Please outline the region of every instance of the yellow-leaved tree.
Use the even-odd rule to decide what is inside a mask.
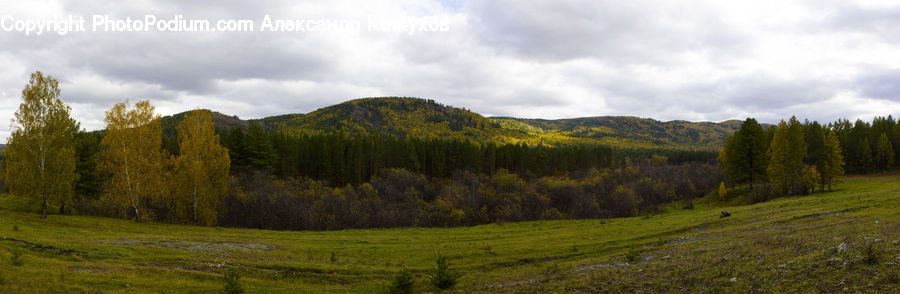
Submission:
[[[149,199],[160,199],[168,191],[165,168],[169,158],[162,149],[162,132],[159,116],[154,114],[154,108],[147,100],[136,103],[134,108],[129,110],[125,103],[116,104],[113,108],[106,112],[106,133],[101,141],[100,164],[100,170],[110,176],[105,184],[108,188],[104,196],[108,200],[133,209],[134,216],[138,222],[152,218],[140,207]]]
[[[58,85],[58,81],[37,71],[32,74],[30,81],[22,91],[22,102],[12,121],[12,134],[8,139],[6,151],[7,156],[5,180],[13,194],[39,199],[41,204],[42,218],[46,218],[48,202],[62,204],[72,196],[73,183],[76,179],[75,167],[74,137],[80,126],[70,115],[70,108],[59,99],[60,91]]]
[[[209,110],[194,110],[187,114],[184,120],[178,124],[177,129],[180,154],[175,161],[173,173],[173,194],[177,214],[183,223],[189,223],[207,225],[217,225],[217,209],[219,201],[226,194],[229,184],[229,172],[230,162],[228,150],[220,145],[219,138],[215,131]]]

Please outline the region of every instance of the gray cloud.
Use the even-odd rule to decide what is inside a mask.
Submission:
[[[390,95],[422,97],[492,115],[555,118],[602,115],[633,115],[668,120],[721,120],[754,116],[770,123],[793,114],[823,121],[888,114],[900,110],[900,89],[895,84],[900,78],[900,7],[841,1],[772,2],[746,1],[512,1],[444,0],[424,1],[394,0],[313,2],[309,1],[223,1],[213,6],[193,1],[126,2],[47,0],[29,3],[0,0],[0,5],[19,18],[36,18],[70,14],[81,15],[104,14],[119,17],[154,14],[162,18],[178,14],[188,18],[261,20],[264,15],[289,19],[358,19],[365,23],[369,18],[393,20],[428,17],[450,21],[451,31],[427,33],[359,32],[147,33],[73,33],[69,35],[24,36],[14,32],[0,32],[0,110],[0,121],[9,121],[18,104],[17,98],[31,71],[41,70],[60,79],[65,100],[72,105],[74,113],[87,129],[103,128],[103,112],[115,102],[151,99],[163,115],[200,107],[248,118],[309,111],[353,98]],[[0,125],[0,138],[8,135],[7,125]]]

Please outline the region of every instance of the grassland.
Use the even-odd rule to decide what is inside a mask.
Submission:
[[[132,221],[91,217],[51,215],[46,221],[30,211],[36,206],[6,195],[0,196],[0,293],[63,292],[212,292],[223,288],[222,272],[236,267],[243,275],[241,281],[248,292],[379,292],[403,266],[416,273],[419,291],[435,291],[425,284],[436,253],[446,254],[455,268],[464,274],[455,291],[473,292],[900,292],[900,174],[849,178],[835,192],[784,198],[753,205],[726,207],[732,217],[718,218],[722,207],[700,201],[694,210],[675,209],[653,216],[605,220],[551,221],[496,224],[464,228],[420,228],[318,232],[288,232],[136,223]]]

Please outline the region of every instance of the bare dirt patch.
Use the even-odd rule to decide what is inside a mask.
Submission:
[[[242,243],[220,242],[187,241],[181,240],[147,240],[128,239],[124,240],[105,240],[98,242],[104,244],[110,244],[124,246],[162,247],[199,252],[210,253],[241,252],[246,252],[263,251],[273,249],[275,246],[259,243]]]

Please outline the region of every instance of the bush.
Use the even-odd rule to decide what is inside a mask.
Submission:
[[[244,289],[240,283],[240,273],[236,269],[232,269],[225,272],[224,277],[224,286],[222,292],[228,294],[233,294],[244,293]]]
[[[758,185],[754,187],[755,189],[749,192],[750,196],[750,200],[752,204],[764,202],[778,197],[778,193],[772,185],[767,183],[768,184],[764,184]]]
[[[11,252],[12,256],[11,254],[10,260],[12,265],[15,266],[20,266],[24,264],[24,260],[22,260],[21,255],[22,257],[22,253],[21,251],[16,249]]]
[[[396,294],[400,294],[413,293],[415,280],[411,272],[404,268],[399,272],[397,274],[388,289],[388,293]]]
[[[900,283],[900,273],[896,270],[890,270],[881,281],[882,283],[887,284],[896,284]]]
[[[458,283],[458,280],[462,275],[450,268],[450,264],[445,255],[438,254],[434,259],[436,264],[435,271],[431,278],[431,284],[440,289],[448,289],[452,287]]]
[[[870,265],[874,265],[879,264],[882,259],[884,253],[881,247],[877,245],[876,241],[869,241],[864,244],[859,250],[862,256],[862,260],[865,264]]]
[[[630,262],[634,262],[640,258],[641,252],[641,250],[637,248],[632,246],[626,254],[625,257],[626,261]]]

